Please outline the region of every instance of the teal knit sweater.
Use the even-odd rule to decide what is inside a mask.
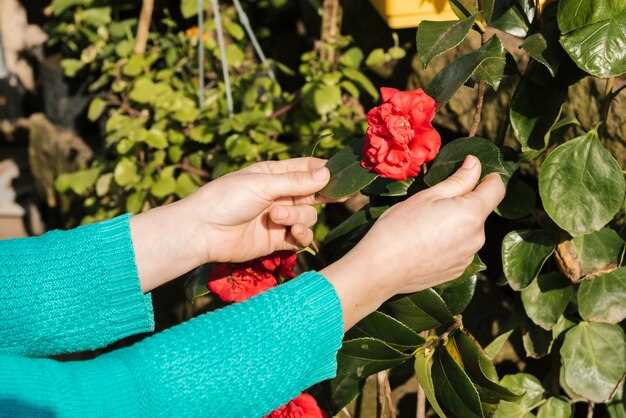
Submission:
[[[320,273],[310,272],[250,300],[202,316],[149,337],[136,344],[84,361],[61,362],[41,357],[102,347],[129,335],[153,331],[154,323],[150,296],[142,294],[138,280],[129,228],[129,216],[122,216],[109,221],[68,231],[52,231],[40,237],[0,241],[0,417],[260,417],[290,400],[311,385],[334,376],[336,371],[336,353],[340,346],[343,330],[340,303],[332,286]]]

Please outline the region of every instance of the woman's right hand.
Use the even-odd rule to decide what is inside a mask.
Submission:
[[[484,222],[504,197],[505,187],[498,173],[489,175],[479,184],[481,169],[479,160],[470,155],[459,170],[446,180],[409,198],[387,210],[360,242],[340,260],[327,267],[323,272],[335,286],[344,311],[344,323],[346,330],[380,306],[384,301],[397,294],[416,292],[457,278],[471,262],[475,254],[484,245]]]

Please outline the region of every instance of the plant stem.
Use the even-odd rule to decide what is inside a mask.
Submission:
[[[477,98],[476,109],[473,118],[472,124],[469,131],[469,136],[471,137],[475,136],[480,126],[485,93],[486,89],[486,85],[485,81],[481,80],[478,84],[477,93]]]
[[[342,9],[339,0],[324,0],[322,8],[321,41],[321,49],[320,58],[324,61],[334,64],[336,60],[336,53],[335,46],[336,40],[340,33],[342,17]]]
[[[152,17],[154,6],[154,0],[143,0],[142,5],[138,26],[135,46],[134,49],[134,53],[139,54],[144,54],[146,49]]]
[[[590,402],[588,403],[587,418],[593,418],[594,412],[594,408],[595,404],[592,402]]]
[[[425,418],[426,416],[426,400],[425,393],[418,381],[417,398],[417,409],[416,418]]]

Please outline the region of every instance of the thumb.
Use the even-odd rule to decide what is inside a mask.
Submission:
[[[445,180],[431,188],[430,192],[441,198],[450,198],[463,195],[474,190],[480,178],[481,172],[481,165],[479,159],[469,154],[465,159],[461,167],[452,175]]]
[[[266,174],[263,183],[263,190],[267,198],[271,200],[282,197],[303,196],[314,194],[324,188],[330,179],[330,173],[327,167],[322,167],[311,171],[295,171],[277,174]]]

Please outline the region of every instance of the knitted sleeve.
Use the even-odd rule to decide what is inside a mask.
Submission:
[[[209,417],[232,418],[261,417],[288,401],[311,385],[334,376],[336,371],[336,353],[340,346],[343,330],[340,304],[332,285],[318,273],[311,272],[247,301],[204,315],[143,340],[135,345],[106,354],[89,361],[61,363],[50,360],[0,356],[0,416],[106,417],[110,416],[139,417]]]
[[[132,334],[150,331],[154,329],[151,296],[142,294],[136,269],[129,227],[129,216],[125,215],[102,223],[79,227],[69,231],[52,231],[38,237],[0,241],[0,353],[7,353],[31,356],[41,356],[99,348]]]

